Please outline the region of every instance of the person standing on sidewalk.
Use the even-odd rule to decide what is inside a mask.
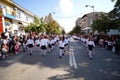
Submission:
[[[92,51],[95,46],[95,44],[92,38],[93,37],[90,37],[87,42],[88,50],[88,54],[91,60],[93,58],[92,55]]]
[[[5,59],[8,52],[8,47],[4,44],[1,45],[2,47],[1,51],[2,59]]]

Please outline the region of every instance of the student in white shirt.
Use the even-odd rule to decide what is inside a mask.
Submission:
[[[93,42],[92,38],[91,36],[87,42],[89,52],[88,53],[88,54],[91,60],[93,58],[92,55],[92,51],[94,46],[95,48],[94,40]]]
[[[64,55],[64,47],[65,49],[64,37],[60,37],[59,46],[60,51],[59,58],[62,58],[62,55]]]
[[[52,38],[50,36],[49,38],[48,42],[49,40],[48,45],[48,49],[50,53],[52,49]]]
[[[43,56],[47,55],[46,54],[47,44],[48,46],[47,39],[46,41],[45,36],[42,36],[42,39],[40,41],[40,45],[41,49],[43,52]]]
[[[52,46],[52,51],[54,49],[55,43],[54,37],[53,36],[51,40]]]
[[[69,41],[67,37],[66,37],[64,41],[65,47],[64,51],[66,51],[64,52],[68,51],[68,47]]]
[[[32,55],[32,51],[34,46],[34,39],[33,41],[32,37],[28,37],[26,45],[27,45],[29,50],[28,50],[30,55]]]
[[[39,37],[35,37],[35,44],[37,51],[40,49],[40,41]]]

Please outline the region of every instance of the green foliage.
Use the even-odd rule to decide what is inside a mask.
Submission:
[[[58,21],[52,20],[47,24],[46,30],[47,34],[61,34],[60,25],[56,22]]]
[[[111,0],[113,2],[116,0]]]
[[[109,16],[111,19],[111,24],[114,24],[115,28],[116,29],[120,30],[120,0],[113,0],[111,1],[116,1],[115,6],[114,4],[114,9],[113,10],[109,12]]]
[[[94,21],[92,25],[91,26],[93,31],[97,31],[96,30],[100,33],[101,32],[107,33],[108,32],[112,29],[119,29],[120,25],[119,26],[119,21],[114,18],[114,15],[111,15],[114,13],[111,13],[107,14],[101,14],[100,18],[99,18],[95,20]],[[111,17],[110,18],[110,16],[111,16]]]
[[[26,27],[22,29],[26,31],[24,32],[33,32],[38,33],[47,31],[45,29],[46,24],[44,23],[44,19],[42,18],[34,17],[34,22],[29,24],[27,27]]]
[[[71,30],[73,31],[69,32],[70,35],[75,34],[80,34],[81,32],[81,27],[80,26],[76,26]]]
[[[104,14],[101,14],[101,17],[98,19],[94,20],[93,24],[91,26],[93,31],[94,31],[98,30],[96,31],[101,32],[107,33],[112,27],[110,24],[110,20],[109,17]]]
[[[34,22],[29,24],[28,26],[23,28],[24,31],[25,29],[25,32],[30,32],[28,33],[33,32],[34,32],[38,34],[38,33],[43,32],[41,33],[46,32],[48,34],[62,34],[62,30],[60,29],[60,25],[56,22],[58,21],[52,20],[48,23],[46,23],[44,22],[44,18],[42,18],[34,17]]]

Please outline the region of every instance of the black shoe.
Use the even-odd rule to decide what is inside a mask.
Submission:
[[[64,52],[62,55],[64,56]]]
[[[45,57],[44,53],[43,55],[42,53],[42,57]]]
[[[92,58],[91,56],[90,60],[94,59]]]
[[[33,54],[30,53],[29,55],[31,56]]]
[[[60,60],[62,57],[63,56],[59,56]]]

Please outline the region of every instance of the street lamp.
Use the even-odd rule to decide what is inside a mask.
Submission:
[[[93,17],[92,15],[93,19],[92,22],[93,24],[94,16],[94,6],[88,5],[84,6],[86,7],[90,7],[93,8]],[[89,31],[88,32],[89,34]]]
[[[93,21],[94,19],[94,6],[88,5],[84,6],[86,7],[90,7],[93,8]]]

